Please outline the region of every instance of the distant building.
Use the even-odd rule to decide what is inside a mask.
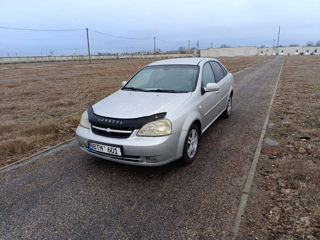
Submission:
[[[257,55],[264,56],[269,56],[276,55],[277,53],[277,49],[275,48],[271,48],[265,47],[263,48],[259,48],[258,47],[257,52],[258,50]]]
[[[264,55],[268,56],[275,55],[317,55],[320,53],[320,47],[306,47],[298,46],[296,47],[288,47],[270,48],[259,48],[258,51],[258,55]]]
[[[241,47],[219,48],[210,48],[208,49],[200,50],[200,56],[203,57],[222,57],[245,56],[254,56],[256,55],[261,56],[284,55],[319,55],[320,53],[320,47],[303,47],[299,46],[297,47],[282,47],[276,48],[266,47],[262,48],[252,47]]]
[[[212,48],[201,50],[200,51],[200,56],[203,57],[220,57],[225,56],[229,57],[238,56],[252,56],[257,55],[257,47],[229,47],[227,48]]]

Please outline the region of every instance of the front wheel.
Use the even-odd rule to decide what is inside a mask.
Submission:
[[[232,108],[232,96],[229,96],[229,97],[226,109],[225,110],[222,115],[223,115],[224,118],[228,118],[231,114]]]
[[[182,160],[184,164],[188,164],[192,163],[195,159],[196,157],[199,144],[200,134],[198,126],[196,124],[192,124],[188,132],[185,142],[182,159],[180,160]]]

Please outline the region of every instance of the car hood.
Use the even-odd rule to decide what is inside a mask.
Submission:
[[[94,113],[98,115],[107,117],[116,118],[122,118],[126,119],[131,118],[137,118],[151,115],[162,112],[169,112],[173,111],[181,106],[187,99],[191,97],[192,93],[168,93],[146,92],[120,90],[100,101],[92,106]]]

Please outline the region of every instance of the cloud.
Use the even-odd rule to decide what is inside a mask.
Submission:
[[[83,28],[87,27],[116,35],[141,38],[157,36],[160,40],[158,44],[163,49],[175,49],[182,45],[186,46],[189,39],[194,43],[200,39],[200,47],[208,47],[212,41],[215,47],[225,43],[232,45],[271,45],[277,34],[277,27],[281,25],[281,40],[286,44],[292,42],[302,44],[309,40],[316,41],[315,36],[320,36],[320,20],[317,9],[320,9],[320,2],[315,0],[304,1],[286,0],[255,1],[251,0],[218,0],[214,1],[210,0],[197,1],[191,0],[178,1],[166,0],[160,1],[98,0],[94,1],[74,0],[49,0],[45,1],[35,0],[29,1],[15,0],[1,2],[0,19],[1,25],[12,27],[43,28]],[[0,30],[0,46],[6,46],[0,54],[4,55],[13,51],[21,54],[38,54],[49,49],[60,49],[55,52],[61,54],[68,49],[82,49],[85,53],[86,45],[85,32],[74,33],[16,32],[5,30]],[[151,50],[153,46],[153,41],[138,41],[113,38],[96,34],[90,32],[90,38],[93,50],[117,51],[134,50]]]

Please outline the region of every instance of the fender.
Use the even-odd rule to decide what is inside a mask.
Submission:
[[[194,121],[199,120],[201,123],[201,115],[198,113],[200,112],[193,112],[189,114],[188,114],[186,119],[184,121],[182,129],[180,135],[178,146],[177,158],[181,158],[183,154],[183,151],[186,137],[189,129],[191,125]],[[201,134],[201,129],[199,129],[199,130]]]

